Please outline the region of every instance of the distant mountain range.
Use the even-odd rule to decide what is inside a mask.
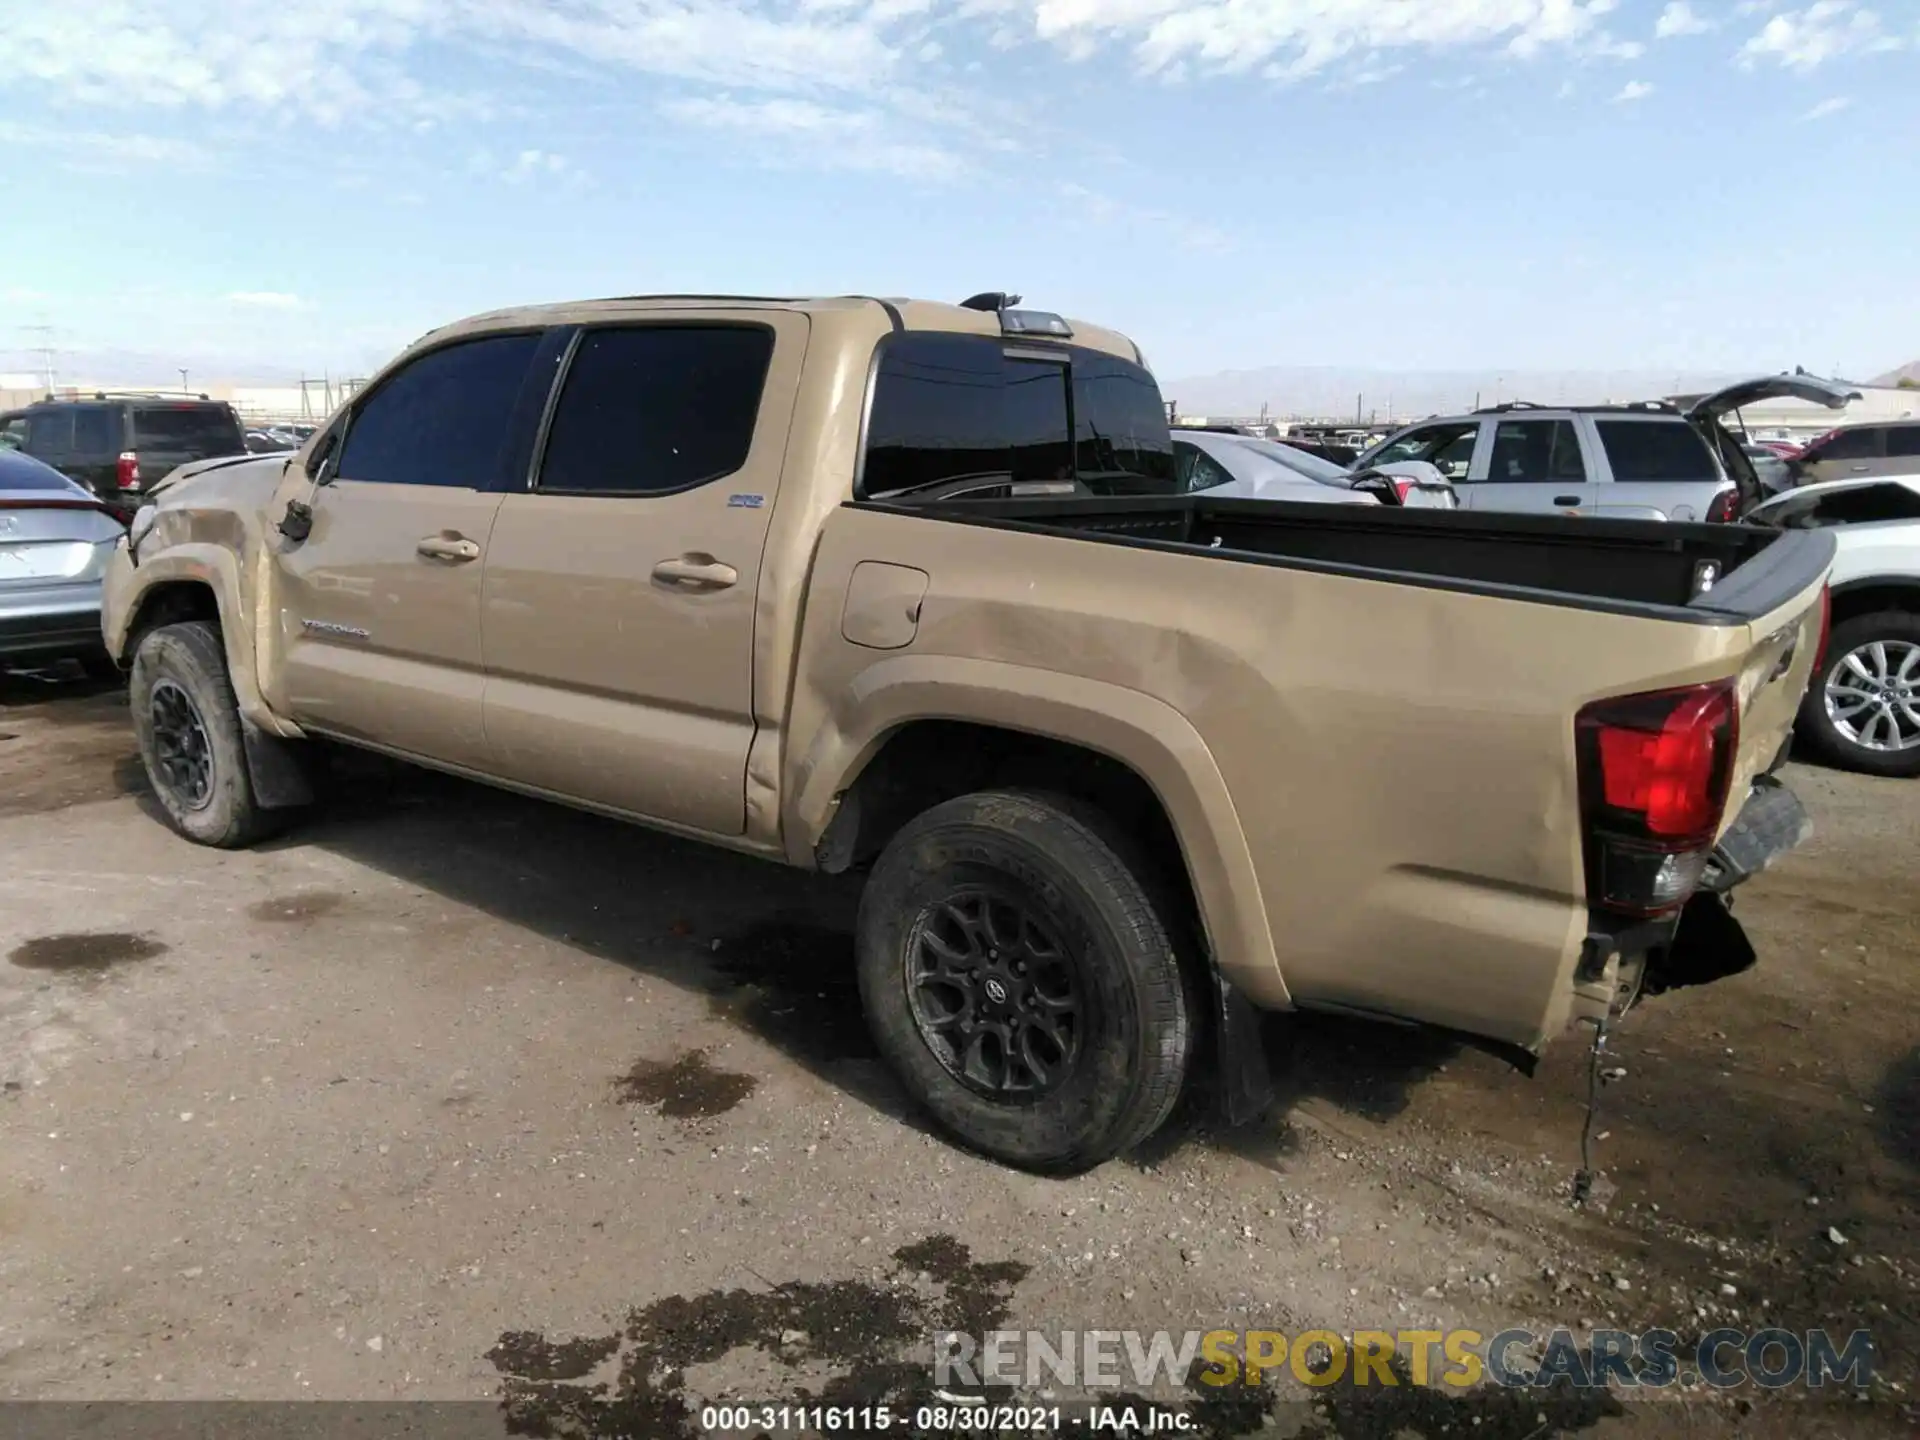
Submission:
[[[1274,418],[1298,417],[1406,419],[1437,413],[1455,413],[1506,401],[1523,400],[1545,405],[1630,401],[1709,391],[1742,377],[1733,373],[1638,370],[1603,371],[1553,370],[1400,371],[1323,367],[1267,367],[1160,381],[1162,393],[1184,415],[1252,416],[1265,407]]]
[[[1903,382],[1920,387],[1920,359],[1875,378],[1871,383],[1880,386],[1897,386]]]

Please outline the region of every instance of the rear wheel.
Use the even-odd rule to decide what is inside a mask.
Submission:
[[[1103,816],[1060,797],[1009,791],[972,794],[936,806],[905,826],[882,853],[863,894],[858,925],[858,964],[863,1000],[877,1043],[911,1093],[965,1143],[1005,1163],[1054,1174],[1082,1171],[1140,1143],[1164,1122],[1178,1098],[1194,1049],[1196,1022],[1167,926]]]
[[[229,678],[219,629],[207,621],[192,621],[156,628],[142,638],[134,659],[129,686],[129,705],[146,773],[154,794],[176,830],[199,843],[224,848],[242,848],[270,832],[283,812],[262,809],[257,803],[247,763],[239,713]]]
[[[1860,616],[1834,627],[1820,672],[1813,677],[1801,709],[1798,728],[1811,747],[1835,765],[1865,773],[1897,777],[1920,776],[1920,615],[1899,610]]]

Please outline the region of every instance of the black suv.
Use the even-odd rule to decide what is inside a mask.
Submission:
[[[41,460],[89,489],[110,509],[124,516],[137,509],[146,491],[181,463],[247,453],[242,428],[231,406],[205,397],[173,396],[157,393],[96,392],[91,398],[49,399],[0,415],[0,442]]]

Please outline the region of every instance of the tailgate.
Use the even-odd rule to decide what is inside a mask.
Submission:
[[[1826,579],[1824,574],[1818,582],[1751,625],[1751,647],[1736,677],[1740,707],[1738,746],[1723,829],[1732,823],[1756,776],[1768,773],[1782,757],[1823,642],[1826,623]]]

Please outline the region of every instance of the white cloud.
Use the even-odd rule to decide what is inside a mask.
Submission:
[[[1702,33],[1712,28],[1712,23],[1697,13],[1686,0],[1670,0],[1656,20],[1654,34],[1656,39],[1665,39]]]
[[[936,144],[893,139],[893,120],[875,111],[833,108],[812,101],[784,98],[741,100],[725,94],[715,97],[687,97],[662,103],[662,112],[680,123],[700,128],[749,134],[775,142],[775,148],[757,157],[765,161],[794,167],[883,172],[914,179],[952,178],[967,167],[958,155]]]
[[[1641,100],[1652,94],[1655,88],[1653,84],[1638,79],[1626,83],[1612,98],[1615,103],[1629,103]]]
[[[1760,31],[1742,46],[1737,57],[1748,66],[1767,59],[1792,70],[1809,71],[1832,59],[1851,53],[1902,48],[1905,42],[1886,32],[1878,13],[1847,0],[1819,0],[1803,9],[1786,11],[1772,16]]]
[[[99,172],[121,170],[136,164],[149,168],[159,166],[185,170],[203,168],[210,157],[199,147],[180,140],[143,133],[117,133],[85,131],[0,121],[0,145],[36,150],[58,158],[64,167]]]
[[[247,307],[285,311],[298,310],[308,308],[308,303],[295,293],[275,291],[238,291],[228,293],[225,298],[230,303]]]
[[[1407,0],[1023,0],[1000,0],[992,9],[1030,11],[1034,34],[1071,54],[1086,53],[1091,41],[1111,41],[1129,45],[1142,69],[1156,73],[1186,59],[1207,72],[1269,74],[1284,81],[1314,74],[1347,56],[1412,49],[1501,48],[1526,57],[1557,47],[1575,47],[1597,34],[1597,20],[1614,9],[1618,0],[1472,0],[1468,3],[1411,3]]]
[[[1806,111],[1801,118],[1806,121],[1816,121],[1839,113],[1849,108],[1852,103],[1851,97],[1833,97],[1821,101]]]

